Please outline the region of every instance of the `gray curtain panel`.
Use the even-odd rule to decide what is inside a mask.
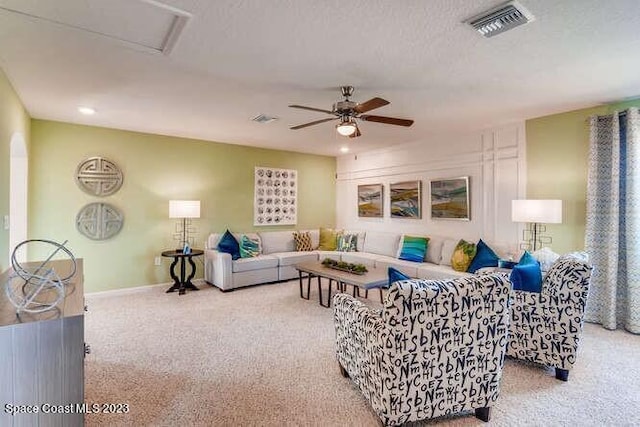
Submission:
[[[585,245],[594,269],[591,281],[585,317],[587,321],[599,323],[608,329],[624,328],[631,332],[640,334],[640,119],[637,107],[624,112],[605,116],[595,116],[590,119],[590,149],[587,194],[587,217]]]

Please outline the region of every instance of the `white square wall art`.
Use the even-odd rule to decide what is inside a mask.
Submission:
[[[297,222],[297,197],[298,193],[297,178],[298,174],[296,170],[271,168],[256,166],[254,174],[254,226],[279,225],[295,225]]]

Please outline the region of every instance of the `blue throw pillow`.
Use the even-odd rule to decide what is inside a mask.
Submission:
[[[409,280],[410,278],[403,273],[396,269],[392,267],[388,267],[388,272],[389,286],[395,282],[397,281],[404,280]]]
[[[538,262],[532,254],[527,251],[525,251],[521,257],[518,263],[518,265],[536,264],[540,264]]]
[[[218,251],[231,254],[232,260],[236,260],[240,258],[240,251],[239,244],[235,237],[227,230],[226,230],[219,242],[217,247]]]
[[[542,286],[542,275],[539,262],[526,250],[520,259],[518,264],[514,266],[510,275],[510,279],[513,285],[513,290],[520,290],[530,292],[535,292],[540,293]]]
[[[476,254],[473,259],[467,270],[467,271],[471,273],[475,273],[478,269],[486,267],[497,267],[499,262],[499,258],[495,252],[481,239],[480,239],[477,245],[477,249]]]
[[[424,237],[419,237],[404,235],[402,245],[398,258],[402,260],[410,261],[415,262],[424,262],[425,254],[426,256],[427,247],[429,239]]]
[[[523,291],[540,293],[542,286],[542,278],[540,266],[537,264],[528,264],[522,265],[518,264],[511,270],[510,279],[513,285],[513,290],[521,290]]]

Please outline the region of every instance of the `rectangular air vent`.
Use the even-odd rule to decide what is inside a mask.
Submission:
[[[470,25],[483,36],[488,38],[504,32],[521,25],[525,24],[534,20],[535,18],[532,14],[516,1],[510,1],[490,10],[486,11],[467,20],[464,22]]]
[[[275,117],[268,116],[264,114],[260,114],[250,119],[253,121],[263,124],[269,123],[278,119],[279,118]]]

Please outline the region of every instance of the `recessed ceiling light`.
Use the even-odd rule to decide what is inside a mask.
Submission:
[[[344,146],[340,148],[340,150],[342,153],[346,153],[349,152],[349,147],[345,146]]]
[[[96,113],[96,111],[94,108],[82,106],[80,107],[78,107],[78,111],[82,114],[87,115],[92,115]]]

